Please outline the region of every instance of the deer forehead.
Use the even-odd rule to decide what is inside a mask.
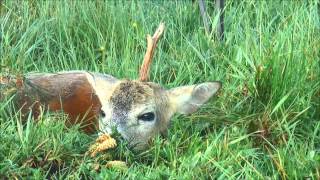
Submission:
[[[147,105],[154,102],[154,92],[150,85],[146,83],[135,81],[126,80],[121,82],[120,82],[115,88],[110,98],[110,104],[113,109],[114,113],[120,113],[134,111],[134,108],[138,106],[142,106]]]

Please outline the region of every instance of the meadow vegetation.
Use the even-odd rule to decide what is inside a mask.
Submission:
[[[22,1],[2,1],[0,13],[0,52],[1,74],[23,74],[34,72],[53,72],[71,70],[84,70],[107,73],[119,78],[136,79],[146,48],[146,34],[152,33],[162,20],[166,25],[166,29],[157,47],[151,72],[151,80],[168,88],[202,82],[217,80],[224,82],[220,93],[198,112],[190,116],[174,116],[168,138],[156,137],[150,149],[143,152],[133,152],[125,147],[125,141],[116,149],[116,159],[126,161],[129,168],[125,170],[102,168],[97,171],[94,167],[96,163],[104,164],[109,157],[102,155],[95,158],[87,157],[85,153],[96,136],[84,134],[78,126],[64,127],[65,116],[45,113],[36,124],[30,117],[26,124],[22,125],[18,113],[9,113],[12,109],[10,99],[0,102],[0,178],[41,178],[48,177],[62,179],[89,178],[168,179],[208,179],[289,179],[309,177],[316,180],[320,177],[320,0],[300,1],[256,1],[252,0],[240,1],[227,1],[225,9],[225,40],[221,43],[213,33],[207,35],[204,29],[197,2],[185,1],[40,1],[33,0]],[[217,22],[218,16],[214,9],[209,5],[208,11],[213,28]]]

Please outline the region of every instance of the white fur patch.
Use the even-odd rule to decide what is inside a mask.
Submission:
[[[112,94],[113,91],[115,86],[118,83],[113,80],[108,81],[107,78],[103,78],[99,75],[98,77],[96,74],[92,73],[85,72],[87,78],[89,83],[90,83],[99,99],[102,106],[108,104],[108,100]]]

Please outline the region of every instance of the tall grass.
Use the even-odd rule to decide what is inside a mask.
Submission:
[[[94,165],[98,163],[103,164],[109,157],[88,158],[85,153],[94,138],[79,131],[77,127],[66,128],[63,123],[65,117],[58,115],[44,114],[42,119],[36,124],[30,118],[26,125],[22,125],[18,115],[6,113],[10,108],[10,100],[0,103],[0,177],[30,177],[83,178],[87,177],[100,178],[106,177],[135,179],[140,178],[157,179],[161,178],[184,179],[210,178],[215,179],[264,179],[269,177],[273,179],[288,179],[309,177],[319,180],[320,154],[320,36],[319,1],[227,1],[225,9],[225,42],[219,42],[212,33],[206,36],[197,3],[185,1],[42,1],[28,0],[30,1],[3,1],[0,10],[0,51],[1,73],[23,74],[35,71],[40,72],[51,72],[80,69],[107,73],[119,78],[136,78],[146,47],[146,33],[152,33],[161,20],[166,23],[166,29],[155,54],[151,74],[152,80],[168,88],[183,85],[207,81],[218,80],[223,81],[223,88],[220,94],[197,113],[190,116],[176,116],[173,120],[167,140],[157,136],[152,147],[145,152],[135,153],[120,145],[119,159],[127,161],[130,169],[123,171],[113,169],[103,168],[99,171],[94,170]],[[217,22],[217,16],[213,9],[209,7],[209,14],[213,28]]]

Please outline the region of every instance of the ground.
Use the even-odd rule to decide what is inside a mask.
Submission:
[[[320,178],[320,9],[319,0],[301,1],[227,1],[225,9],[225,40],[221,42],[215,37],[214,33],[206,34],[200,14],[197,2],[185,1],[63,1],[38,1],[34,0],[18,1],[5,0],[1,2],[0,17],[0,51],[1,73],[22,74],[33,72],[55,72],[63,70],[86,70],[107,73],[119,78],[137,79],[139,66],[142,62],[146,46],[146,33],[153,33],[161,20],[166,24],[166,30],[157,48],[151,72],[151,80],[167,88],[215,80],[223,81],[223,87],[219,94],[198,112],[190,116],[175,116],[172,121],[168,137],[156,137],[150,149],[144,152],[133,152],[125,147],[125,142],[121,143],[116,151],[117,157],[112,157],[126,162],[129,169],[95,168],[97,163],[104,164],[111,158],[107,154],[92,158],[84,154],[96,137],[82,133],[77,126],[66,128],[63,123],[63,115],[44,114],[39,122],[35,124],[30,118],[25,127],[21,125],[19,115],[6,113],[11,110],[10,100],[0,103],[0,178],[19,178],[32,177],[36,179],[47,177],[62,178],[107,178],[105,177],[136,179],[141,178],[154,179],[167,178],[178,179],[289,179],[310,177],[315,180]],[[208,11],[213,28],[217,22],[217,15],[212,5],[208,5]]]

